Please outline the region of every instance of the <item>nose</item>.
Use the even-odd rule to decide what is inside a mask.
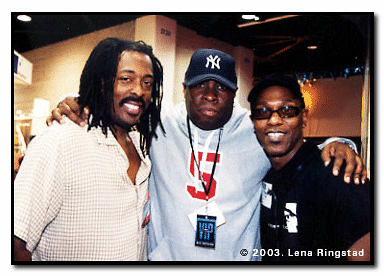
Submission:
[[[141,97],[144,93],[145,92],[142,84],[141,80],[137,79],[139,80],[136,80],[132,86],[131,93],[135,94],[139,97]]]
[[[208,81],[203,94],[205,100],[206,99],[208,101],[217,101],[217,95],[216,86],[214,81]]]
[[[277,111],[273,111],[270,118],[268,120],[268,124],[273,125],[281,125],[282,123],[282,119],[278,113]]]

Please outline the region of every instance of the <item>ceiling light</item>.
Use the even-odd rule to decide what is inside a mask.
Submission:
[[[307,49],[310,50],[314,50],[318,48],[316,45],[311,45],[313,46],[308,46]]]
[[[255,20],[255,21],[259,20],[259,17],[258,17],[254,15],[242,15],[242,18],[246,20]]]
[[[19,15],[18,14],[17,19],[24,22],[28,22],[32,20],[30,16],[26,15]]]

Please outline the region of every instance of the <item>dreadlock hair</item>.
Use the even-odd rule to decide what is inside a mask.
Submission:
[[[114,84],[118,65],[123,51],[135,51],[145,54],[150,57],[153,66],[154,80],[151,101],[146,111],[142,116],[135,127],[136,127],[140,134],[140,147],[144,155],[149,152],[152,138],[157,136],[155,130],[158,124],[164,133],[164,129],[160,117],[161,103],[163,95],[163,68],[159,60],[154,56],[152,47],[141,41],[134,42],[117,38],[108,38],[101,41],[94,49],[90,55],[83,70],[80,81],[80,85],[78,102],[80,106],[81,113],[83,113],[84,107],[89,107],[90,115],[88,118],[88,131],[93,127],[101,127],[103,132],[107,137],[107,131],[108,127],[113,128],[112,121],[112,110],[114,110],[114,103],[113,99],[114,91]]]

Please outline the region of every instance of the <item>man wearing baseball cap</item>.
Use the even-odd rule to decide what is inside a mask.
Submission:
[[[237,81],[234,58],[223,52],[212,49],[199,49],[193,55],[185,75],[184,86],[185,101],[177,105],[163,101],[161,119],[166,134],[158,131],[157,139],[153,139],[150,150],[150,156],[152,163],[152,170],[149,182],[150,209],[148,259],[152,261],[236,261],[261,260],[259,226],[261,181],[270,167],[269,161],[255,136],[252,122],[248,111],[240,106],[235,100]],[[73,114],[68,115],[68,106],[53,111],[54,118],[59,121],[61,112],[71,118]],[[342,150],[351,150],[346,146]]]
[[[166,134],[153,141],[150,153],[153,166],[150,181],[149,193],[151,198],[151,219],[149,225],[149,238],[148,259],[153,260],[197,260],[201,261],[216,260],[260,260],[260,256],[253,256],[253,249],[260,249],[259,229],[260,195],[260,181],[271,165],[254,135],[249,113],[234,100],[237,87],[234,58],[227,54],[217,50],[207,49],[200,49],[193,54],[188,68],[185,74],[184,86],[185,102],[171,108],[163,104],[162,121]]]

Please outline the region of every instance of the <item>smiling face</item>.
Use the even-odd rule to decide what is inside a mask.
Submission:
[[[301,109],[297,116],[286,118],[281,118],[277,112],[273,112],[269,119],[253,119],[253,122],[257,137],[271,161],[274,168],[278,169],[285,165],[296,153],[303,143],[303,128],[307,122],[307,110]],[[255,114],[257,109],[268,108],[272,110],[276,110],[285,107],[287,111],[292,107],[302,107],[300,101],[294,97],[291,91],[285,87],[275,86],[271,86],[262,91],[258,97],[253,111]]]
[[[195,125],[204,130],[213,130],[222,127],[230,118],[232,114],[235,95],[235,91],[234,91],[214,80],[208,80],[190,88],[184,87],[184,91],[185,95],[187,112],[189,117]]]
[[[117,70],[114,86],[114,111],[112,111],[113,125],[118,128],[122,128],[126,130],[137,124],[140,118],[145,112],[151,100],[154,77],[152,64],[150,57],[145,54],[133,51],[124,51],[121,55]]]

